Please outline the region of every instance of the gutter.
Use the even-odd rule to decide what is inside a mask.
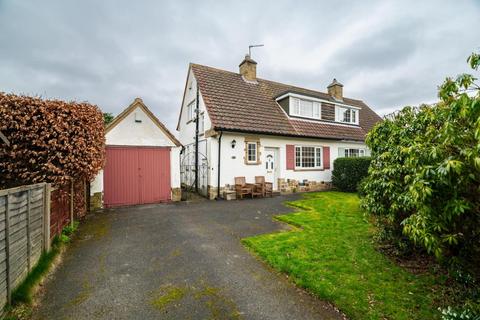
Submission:
[[[365,139],[362,140],[358,139],[351,139],[343,137],[330,137],[310,136],[306,136],[290,134],[271,133],[267,132],[255,131],[251,130],[233,129],[227,128],[215,127],[214,130],[217,130],[221,132],[226,131],[226,132],[241,133],[247,133],[251,134],[264,135],[282,137],[300,138],[315,139],[319,139],[335,141],[344,141],[344,140],[360,142],[365,142]]]
[[[216,200],[220,200],[220,174],[221,164],[220,166],[221,160],[221,141],[223,133],[223,131],[220,131],[220,134],[218,140],[218,158],[217,177],[217,196]]]

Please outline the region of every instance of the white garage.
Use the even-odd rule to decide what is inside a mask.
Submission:
[[[171,201],[177,201],[181,200],[180,177],[180,158],[181,144],[146,106],[140,98],[136,99],[106,127],[106,163],[104,168],[97,176],[90,186],[91,208],[123,206]]]

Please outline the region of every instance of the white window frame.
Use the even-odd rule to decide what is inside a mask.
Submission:
[[[202,113],[199,118],[200,118],[199,123],[199,134],[204,134],[205,129],[204,126],[205,118],[204,113]]]
[[[195,118],[196,100],[194,98],[194,100],[190,102],[187,106],[187,121],[191,121],[192,120]]]
[[[362,157],[367,156],[367,152],[365,148],[344,148],[340,147],[338,153],[339,153],[339,157]],[[354,156],[352,152],[352,150],[358,150],[358,156]],[[342,153],[343,151],[343,155]]]
[[[289,100],[290,106],[290,115],[293,116],[298,116],[298,117],[314,119],[319,120],[321,119],[321,103],[317,101],[309,99],[304,99],[296,97],[290,97],[290,102]],[[312,114],[311,116],[303,114],[302,115],[301,108],[301,101],[313,103],[312,104]]]
[[[257,163],[258,161],[258,146],[257,142],[247,142],[246,145],[246,162],[251,164],[252,163]],[[254,151],[255,149],[254,156],[254,160],[250,160],[250,145],[254,145]]]
[[[359,111],[358,109],[345,107],[336,106],[336,113],[335,111],[336,119],[334,119],[338,122],[350,124],[354,124],[358,125],[359,123]],[[344,121],[344,112],[348,112],[346,111],[350,112],[350,121]],[[354,120],[353,122],[353,118],[355,118]]]
[[[296,145],[295,148],[294,153],[295,169],[298,170],[316,170],[323,169],[323,147],[308,145]],[[303,150],[302,148],[314,148],[314,166],[312,167],[306,167],[302,166],[302,162]],[[301,150],[300,155],[299,161],[300,165],[298,167],[297,162],[297,150],[299,149]],[[320,163],[318,163],[317,152],[320,152]]]

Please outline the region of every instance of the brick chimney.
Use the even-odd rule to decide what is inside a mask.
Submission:
[[[328,92],[328,94],[334,98],[335,99],[341,101],[343,101],[343,85],[340,83],[334,78],[331,84],[327,86]]]
[[[250,58],[251,57],[247,54],[242,62],[240,63],[239,68],[239,73],[247,80],[251,81],[255,81],[256,79],[256,68],[257,62]]]

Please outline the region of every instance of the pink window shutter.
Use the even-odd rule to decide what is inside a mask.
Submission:
[[[295,166],[295,146],[293,145],[286,145],[286,169],[289,170],[294,170]]]
[[[330,169],[330,147],[326,146],[324,146],[323,149],[323,166],[325,170],[328,169]]]

